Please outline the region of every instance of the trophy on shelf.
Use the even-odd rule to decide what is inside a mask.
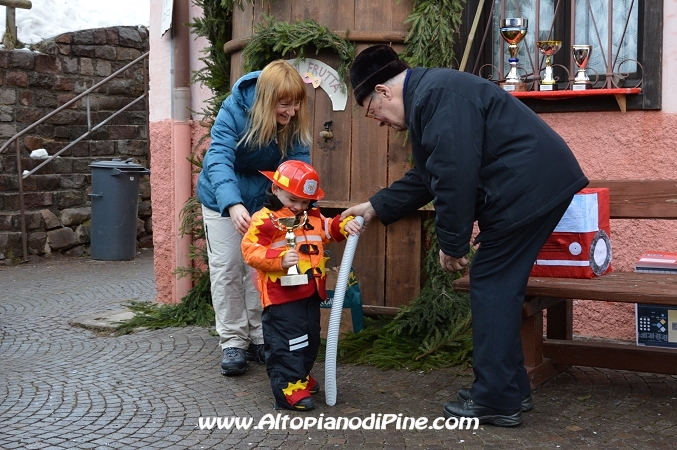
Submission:
[[[511,68],[505,80],[500,86],[507,91],[526,91],[526,85],[517,74],[517,64],[519,61],[517,57],[518,49],[518,45],[523,39],[527,32],[528,20],[524,18],[507,18],[500,21],[500,32],[502,37],[509,45],[508,47],[510,55],[509,61]]]
[[[286,247],[288,249],[296,248],[296,237],[293,231],[307,223],[307,212],[304,212],[302,216],[284,217],[276,218],[270,213],[270,218],[275,227],[281,231],[285,231]],[[309,280],[307,275],[303,274],[299,274],[298,266],[294,265],[288,268],[287,275],[280,277],[282,287],[283,286],[295,286],[308,284]]]
[[[541,91],[550,91],[557,90],[557,85],[552,73],[552,56],[562,47],[562,41],[558,40],[545,40],[541,41],[537,41],[536,45],[541,53],[546,57],[545,61],[546,65],[545,70],[545,76],[541,81],[539,89]]]
[[[590,89],[592,86],[586,72],[586,68],[590,58],[592,46],[590,45],[573,45],[572,49],[573,59],[578,69],[572,88],[574,90],[583,90]]]

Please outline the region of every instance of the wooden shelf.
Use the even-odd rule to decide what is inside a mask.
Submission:
[[[610,89],[598,89],[576,90],[542,91],[509,92],[517,98],[533,98],[547,100],[554,100],[593,96],[610,95],[614,95],[621,111],[624,113],[626,112],[626,95],[635,95],[641,93],[641,88],[614,88]]]

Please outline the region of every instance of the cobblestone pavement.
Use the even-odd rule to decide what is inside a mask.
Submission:
[[[424,374],[405,370],[383,371],[365,366],[339,365],[337,377],[339,390],[337,406],[327,407],[321,394],[317,399],[318,408],[310,413],[280,412],[288,417],[286,429],[252,429],[264,417],[276,418],[264,365],[252,364],[244,376],[231,378],[220,376],[218,340],[205,329],[192,327],[145,331],[117,338],[68,325],[75,316],[116,312],[126,300],[153,300],[155,291],[151,251],[144,252],[129,262],[106,262],[72,258],[0,268],[0,448],[55,449],[119,448],[124,449],[290,448],[479,449],[543,448],[677,449],[677,377],[619,371],[572,368],[534,391],[535,409],[524,415],[524,425],[511,429],[483,426],[476,430],[396,430],[392,423],[386,430],[360,429],[352,430],[290,429],[306,417],[325,421],[334,417],[361,418],[389,414],[432,420],[441,416],[442,405],[471,380],[469,372],[450,369]],[[252,418],[254,422],[249,430],[200,429],[200,416]],[[316,376],[322,383],[324,365],[318,362]]]

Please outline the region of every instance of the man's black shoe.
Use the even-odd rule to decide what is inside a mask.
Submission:
[[[232,347],[228,347],[223,350],[223,360],[221,361],[222,375],[229,376],[241,375],[246,371],[246,362],[245,351],[246,350]]]
[[[256,344],[250,343],[245,353],[246,361],[255,361],[265,363],[264,344]]]
[[[521,408],[522,412],[527,412],[533,409],[534,404],[532,396],[529,395],[521,400]],[[470,393],[470,389],[462,388],[457,391],[457,398],[459,402],[463,402],[471,398]]]
[[[507,427],[512,427],[522,424],[522,410],[509,411],[496,409],[482,406],[473,402],[474,400],[470,399],[464,402],[449,402],[445,404],[443,412],[446,418],[454,417],[461,418],[478,418],[479,424],[488,423],[496,426]]]

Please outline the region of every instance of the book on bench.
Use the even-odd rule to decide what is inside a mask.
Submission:
[[[654,273],[677,274],[677,253],[650,250],[642,254],[635,263],[635,271],[645,273]]]

